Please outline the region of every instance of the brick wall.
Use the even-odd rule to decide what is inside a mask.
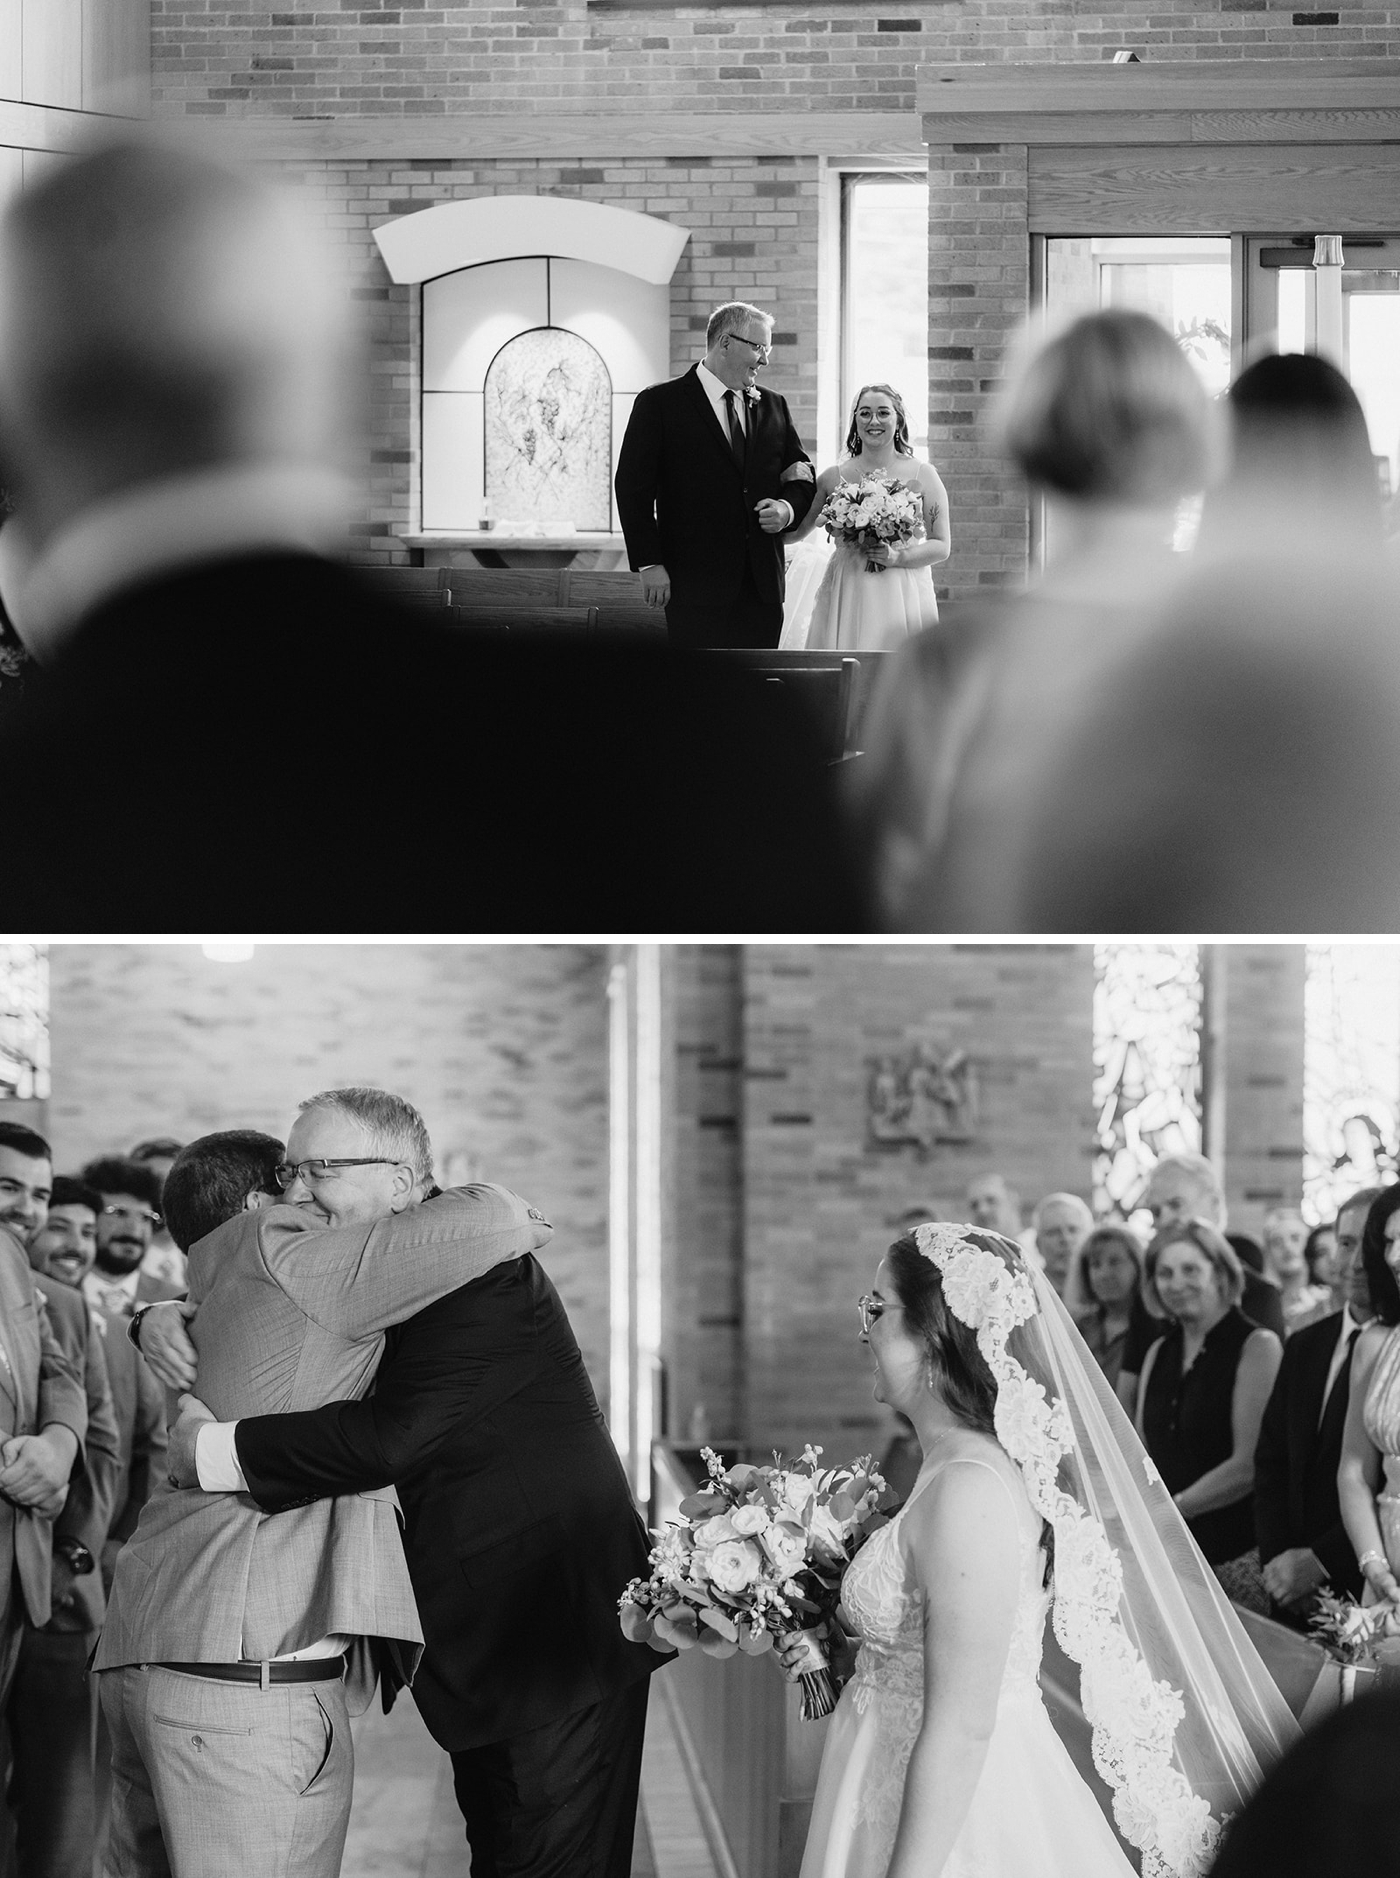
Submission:
[[[282,177],[300,190],[339,248],[368,329],[371,363],[363,474],[369,502],[353,525],[356,554],[364,560],[405,562],[411,558],[398,536],[419,526],[417,486],[420,288],[390,283],[370,233],[387,220],[446,201],[500,194],[547,194],[605,203],[668,219],[693,230],[671,284],[671,368],[678,374],[703,353],[705,325],[714,306],[726,298],[741,298],[772,309],[777,317],[769,379],[789,399],[800,433],[812,437],[817,416],[817,160],[782,157],[735,159],[685,155],[584,165],[574,162],[357,162],[285,167]]]
[[[1299,1204],[1302,1194],[1304,994],[1306,947],[1299,945],[1242,945],[1220,947],[1224,970],[1225,1169],[1230,1228],[1258,1236],[1270,1206]]]
[[[88,1157],[163,1132],[185,1139],[227,1126],[253,1126],[284,1137],[298,1100],[327,1087],[363,1081],[401,1093],[422,1110],[433,1138],[440,1177],[498,1179],[545,1208],[557,1231],[544,1260],[566,1303],[600,1399],[606,1397],[608,1337],[606,953],[587,946],[261,946],[243,966],[212,964],[196,946],[54,945],[51,949],[53,1087],[48,1117],[59,1170],[70,1171]]]
[[[420,117],[475,110],[770,110],[913,109],[916,66],[925,62],[1100,59],[1123,45],[1169,59],[1302,56],[1381,57],[1400,53],[1400,7],[1372,4],[1302,10],[1283,0],[1124,0],[1099,7],[1062,0],[910,0],[881,10],[816,4],[795,17],[763,9],[590,10],[582,0],[424,6],[410,0],[285,1],[280,8],[244,0],[151,0],[157,109],[163,114]]]
[[[751,947],[744,952],[744,1075],[745,1352],[749,1437],[761,1446],[820,1440],[833,1457],[883,1445],[891,1424],[871,1397],[868,1359],[856,1337],[855,1298],[871,1284],[880,1256],[912,1210],[951,1219],[964,1217],[967,1181],[993,1168],[1006,1174],[1028,1205],[1057,1187],[1087,1191],[1091,1132],[1093,954],[1091,947]],[[940,1147],[926,1160],[911,1146],[892,1150],[868,1145],[866,1108],[870,1058],[901,1052],[917,1041],[969,1051],[981,1084],[980,1116],[971,1145]]]

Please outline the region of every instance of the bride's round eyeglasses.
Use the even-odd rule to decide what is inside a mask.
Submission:
[[[868,1335],[874,1321],[882,1315],[885,1307],[883,1301],[868,1293],[859,1298],[856,1306],[861,1322],[861,1335]]]
[[[758,360],[762,362],[767,362],[771,355],[771,346],[753,341],[741,335],[731,334],[729,338],[736,339],[753,350]]]

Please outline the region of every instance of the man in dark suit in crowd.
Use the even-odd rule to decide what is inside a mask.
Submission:
[[[131,144],[77,158],[20,196],[0,225],[0,430],[18,511],[0,534],[0,589],[37,663],[0,749],[0,795],[6,800],[10,915],[49,928],[220,930],[840,930],[855,925],[827,772],[792,699],[759,678],[593,633],[478,632],[442,612],[389,605],[361,575],[329,558],[349,544],[348,427],[357,409],[348,298],[311,230],[251,181],[171,150]],[[166,833],[158,888],[145,856],[112,831],[160,826]],[[113,752],[114,727],[157,733],[125,761]],[[363,872],[369,855],[386,864],[372,889]]]
[[[1315,1594],[1326,1584],[1337,1594],[1358,1599],[1364,1584],[1339,1508],[1337,1477],[1348,1402],[1348,1384],[1355,1337],[1373,1315],[1360,1245],[1367,1213],[1380,1188],[1358,1192],[1339,1211],[1336,1223],[1338,1268],[1347,1274],[1347,1298],[1340,1311],[1294,1332],[1285,1343],[1282,1362],[1263,1416],[1255,1458],[1254,1507],[1264,1581],[1281,1619],[1305,1630]]]
[[[405,1550],[426,1642],[412,1692],[436,1740],[450,1752],[475,1873],[535,1878],[586,1871],[603,1878],[629,1878],[649,1675],[664,1658],[623,1638],[616,1613],[619,1591],[645,1568],[648,1542],[558,1294],[533,1254],[508,1261],[390,1330],[371,1397],[304,1413],[263,1416],[218,1425],[195,1403],[172,1431],[171,1473],[192,1485],[246,1490],[269,1512],[394,1483],[403,1508]],[[348,1113],[308,1109],[288,1140],[287,1200],[337,1219],[334,1158],[367,1151],[365,1136]],[[194,1379],[193,1349],[176,1328],[183,1311],[157,1308],[140,1322],[142,1340],[157,1364],[175,1358],[166,1381]],[[332,1164],[297,1159],[305,1114],[317,1116],[316,1145]]]
[[[705,357],[679,378],[643,389],[634,402],[620,451],[616,481],[618,510],[631,564],[639,573],[646,602],[664,608],[672,641],[683,646],[776,647],[782,628],[785,570],[782,536],[803,521],[814,495],[814,473],[782,396],[756,385],[772,347],[773,317],[748,303],[734,302],[717,307],[707,325]]]
[[[27,1231],[26,1250],[57,1341],[84,1380],[88,1414],[85,1473],[70,1488],[66,1504],[54,1523],[50,1621],[41,1628],[25,1627],[7,1717],[12,1757],[7,1797],[14,1823],[18,1878],[91,1878],[97,1822],[92,1740],[93,1690],[85,1670],[103,1620],[105,1601],[100,1563],[121,1480],[121,1444],[105,1359],[105,1344],[99,1316],[76,1291],[46,1273],[48,1251],[66,1227],[49,1232],[55,1209],[67,1207],[74,1183],[54,1178],[47,1209],[31,1194],[26,1208],[0,1209],[0,1221]],[[52,1166],[47,1142],[35,1134],[30,1145],[45,1150],[45,1166]],[[0,1124],[0,1139],[17,1135],[16,1124]]]

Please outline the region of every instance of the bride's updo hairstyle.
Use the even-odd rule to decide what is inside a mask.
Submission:
[[[922,1339],[927,1351],[933,1379],[956,1420],[977,1432],[995,1437],[994,1413],[998,1386],[977,1344],[975,1331],[954,1315],[946,1303],[939,1268],[920,1251],[913,1235],[906,1235],[889,1247],[887,1261],[909,1329]]]
[[[888,397],[895,409],[896,421],[894,448],[896,454],[913,456],[909,435],[906,410],[901,395],[889,384],[879,383],[862,386],[853,402],[849,429],[845,445],[848,456],[860,456],[862,448],[857,429],[856,414],[867,393],[878,392]]]
[[[1393,1215],[1400,1210],[1400,1182],[1386,1187],[1373,1202],[1367,1214],[1362,1239],[1362,1260],[1368,1283],[1371,1307],[1380,1323],[1392,1327],[1400,1324],[1400,1283],[1386,1260],[1385,1228]]]

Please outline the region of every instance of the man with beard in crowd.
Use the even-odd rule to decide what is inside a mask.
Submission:
[[[83,1290],[89,1301],[110,1317],[128,1318],[143,1304],[173,1299],[183,1295],[183,1290],[141,1269],[160,1222],[161,1183],[158,1176],[143,1164],[120,1157],[100,1157],[84,1167],[81,1179],[101,1196],[102,1210],[98,1217],[94,1267],[83,1279]]]

